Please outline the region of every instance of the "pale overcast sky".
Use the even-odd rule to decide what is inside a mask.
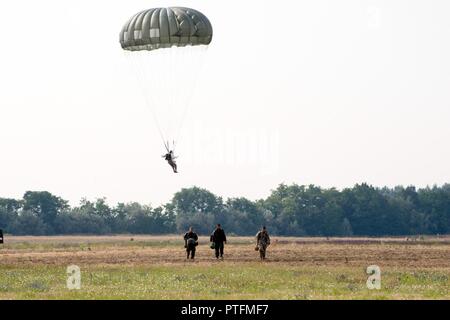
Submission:
[[[253,199],[264,197],[281,182],[343,188],[363,181],[379,186],[410,185],[422,186],[450,182],[450,2],[443,0],[369,0],[307,0],[148,1],[88,0],[17,0],[0,2],[0,152],[0,197],[20,198],[26,190],[47,190],[76,204],[82,198],[106,197],[110,203],[136,201],[158,205],[167,201],[181,188],[197,185],[224,197],[243,196]],[[120,28],[132,14],[147,8],[174,5],[196,8],[209,17],[213,25],[214,34],[191,106],[178,151],[180,173],[176,176],[161,158],[164,149],[118,40]]]

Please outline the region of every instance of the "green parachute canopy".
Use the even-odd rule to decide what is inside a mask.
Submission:
[[[197,10],[181,7],[170,7],[168,8],[154,8],[140,12],[131,17],[123,27],[120,33],[120,42],[123,49],[132,51],[151,50],[162,48],[204,45],[209,45],[212,39],[213,33],[212,25],[206,16]]]

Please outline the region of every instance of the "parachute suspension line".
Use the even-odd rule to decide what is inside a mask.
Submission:
[[[169,101],[168,100],[170,116],[167,119],[167,128],[173,143],[175,129],[174,124],[172,117],[176,120],[177,116],[176,113],[179,112],[177,107],[177,103],[176,98],[179,94],[177,86],[175,86],[175,91],[171,85],[175,82],[177,77],[176,72],[179,61],[177,59],[177,51],[178,47],[173,50],[170,49],[163,55],[165,60],[164,65],[168,68],[168,72],[165,73],[165,79],[164,84],[169,86],[167,90]],[[172,150],[174,151],[174,146],[172,146]],[[168,89],[171,88],[171,90]]]
[[[177,125],[178,129],[177,128],[177,132],[174,132],[174,139],[175,137],[174,144],[174,150],[175,148],[175,140],[178,144],[180,137],[181,132],[189,107],[190,102],[186,102],[188,103],[185,103],[185,107],[181,110],[182,113],[180,121]],[[193,47],[189,46],[182,49],[180,54],[184,55],[180,58],[181,62],[186,60],[187,51],[191,52],[192,48]],[[182,93],[181,96],[185,96]],[[187,100],[190,101],[189,97]]]
[[[165,147],[168,153],[170,152],[170,146],[169,141],[166,141],[165,143],[164,141]]]
[[[159,124],[159,123],[158,119],[145,94],[144,93],[145,99],[144,97],[146,104],[151,111],[154,121],[158,130],[160,136],[164,144],[167,151],[168,153],[169,151],[168,144],[166,145],[165,141],[166,141],[163,133]]]
[[[156,114],[154,109],[152,106],[152,102],[149,101],[149,98],[146,93],[145,83],[147,81],[145,73],[142,70],[137,60],[137,55],[133,54],[130,54],[130,52],[125,52],[127,57],[131,62],[136,78],[143,96],[144,96],[144,100],[147,107],[151,112],[153,119],[155,123],[160,136],[166,149],[169,153],[169,147],[167,143],[166,145],[166,140],[162,130]]]
[[[185,61],[186,57],[194,64],[195,70],[196,68],[199,74],[203,68],[205,60],[204,58],[206,55],[209,46],[188,46],[188,50],[181,50],[184,56],[179,60]],[[181,132],[190,109],[191,105],[192,96],[196,89],[198,82],[198,77],[193,77],[195,78],[191,79],[193,87],[189,90],[187,99],[188,101],[185,105],[182,112],[182,116],[178,125],[178,129],[175,135],[175,139],[173,143],[173,148],[175,153],[175,147],[179,142],[181,138]],[[196,53],[195,51],[200,51],[200,53]],[[185,96],[184,94],[180,96]]]
[[[176,140],[173,140],[172,145],[172,150],[175,154],[176,144]]]
[[[146,106],[150,109],[153,119],[167,152],[171,151],[169,140],[173,143],[172,149],[175,153],[175,147],[178,146],[182,137],[182,130],[191,106],[191,99],[198,83],[198,75],[202,69],[208,47],[206,46],[188,46],[180,48],[176,47],[169,49],[163,49],[150,52],[147,51],[127,52],[126,56],[130,61],[140,88],[144,97]],[[197,76],[185,78],[185,75],[191,70],[196,70]],[[185,79],[185,82],[181,82],[180,79]],[[167,115],[160,119],[164,114]]]

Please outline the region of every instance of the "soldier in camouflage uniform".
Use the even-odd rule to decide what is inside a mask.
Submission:
[[[268,245],[269,247],[270,243],[270,237],[265,226],[263,226],[262,230],[257,233],[256,237],[257,247],[256,247],[260,254],[261,261],[262,259],[263,261],[266,257],[266,250]]]

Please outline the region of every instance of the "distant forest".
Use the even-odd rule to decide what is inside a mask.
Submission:
[[[5,233],[16,235],[119,234],[171,234],[185,232],[190,225],[200,234],[209,235],[216,223],[221,223],[228,234],[243,235],[253,235],[265,224],[271,234],[287,236],[389,236],[431,234],[450,234],[450,184],[417,189],[413,186],[389,188],[377,188],[367,184],[358,184],[353,187],[340,190],[333,188],[327,189],[316,186],[290,185],[281,184],[265,199],[254,201],[243,198],[224,199],[204,189],[196,187],[183,189],[175,194],[170,202],[162,206],[154,207],[137,203],[119,203],[113,207],[109,206],[104,198],[100,198],[93,202],[83,199],[78,206],[70,207],[67,201],[46,191],[27,191],[21,199],[0,198],[0,228]]]

